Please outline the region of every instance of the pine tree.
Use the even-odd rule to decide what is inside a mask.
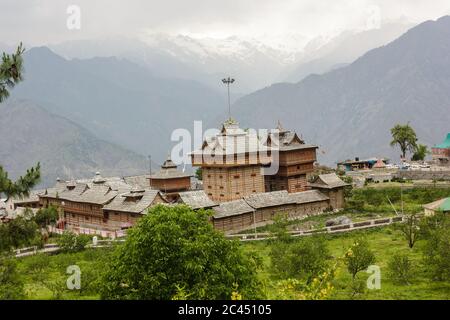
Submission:
[[[21,43],[18,47],[15,53],[11,54],[2,53],[2,60],[0,66],[0,102],[4,101],[9,95],[8,89],[12,88],[18,83],[23,80],[22,76],[23,64],[23,60],[22,56],[25,50]]]
[[[16,53],[10,54],[3,53],[0,68],[0,103],[9,96],[9,90],[22,80],[23,62],[22,56],[24,49],[21,43],[17,48]],[[8,174],[0,164],[0,194],[5,194],[7,198],[14,196],[28,196],[30,191],[40,180],[40,165],[38,162],[37,166],[27,170],[26,174],[14,182],[8,178]]]

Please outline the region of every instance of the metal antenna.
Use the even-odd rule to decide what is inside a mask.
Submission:
[[[151,178],[152,170],[151,155],[148,155],[149,163],[149,172],[150,176],[149,177],[150,189],[152,189],[152,182]]]
[[[227,85],[228,99],[228,112],[229,118],[231,121],[231,112],[230,95],[230,84],[231,84],[236,80],[234,79],[229,77],[227,78],[222,79],[223,84],[225,84]]]

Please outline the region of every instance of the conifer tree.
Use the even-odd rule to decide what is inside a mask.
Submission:
[[[25,51],[21,43],[14,54],[9,54],[3,53],[0,68],[0,102],[4,101],[9,95],[8,89],[12,88],[23,79],[22,75],[23,69],[23,63],[22,54]],[[12,196],[28,196],[29,192],[40,180],[40,165],[38,162],[37,166],[27,170],[26,174],[14,182],[8,178],[8,174],[0,164],[0,194],[4,194],[8,198]]]

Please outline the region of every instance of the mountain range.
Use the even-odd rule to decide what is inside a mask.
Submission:
[[[223,86],[219,80],[226,76],[235,76],[237,80],[233,86],[233,98],[270,85],[276,81],[298,81],[309,74],[326,72],[343,63],[350,63],[367,51],[392,41],[408,29],[413,24],[404,20],[395,20],[381,24],[379,28],[360,31],[344,31],[333,37],[320,36],[309,38],[296,33],[275,36],[256,37],[234,36],[218,38],[180,34],[148,33],[133,37],[112,37],[87,40],[70,41],[49,45],[51,50],[67,59],[77,58],[82,59],[113,56],[126,59],[149,69],[154,75],[167,78],[178,78],[197,81],[216,90],[223,92]]]
[[[148,160],[143,156],[139,155],[124,148],[97,138],[90,132],[71,121],[60,116],[55,115],[40,107],[31,101],[10,99],[0,105],[0,154],[1,164],[14,180],[25,173],[26,168],[30,168],[40,161],[42,176],[41,186],[53,186],[57,177],[64,179],[91,177],[99,170],[103,176],[122,176],[144,174],[148,172]]]
[[[392,42],[384,46],[371,50],[349,65],[321,75],[311,75],[297,83],[278,83],[243,97],[234,104],[235,116],[244,126],[261,127],[274,127],[276,120],[280,119],[284,126],[293,129],[302,134],[308,142],[318,144],[320,148],[319,161],[328,164],[354,157],[379,157],[386,156],[398,160],[400,151],[390,147],[390,128],[396,124],[409,122],[416,130],[420,142],[430,146],[440,141],[449,130],[450,84],[450,16],[446,16],[434,21],[427,21],[413,28]]]
[[[226,112],[226,101],[224,97],[213,90],[195,81],[156,77],[147,69],[127,60],[113,57],[107,58],[78,59],[66,60],[45,47],[29,49],[24,56],[25,65],[24,80],[12,90],[11,96],[32,101],[52,113],[71,120],[87,129],[99,138],[119,145],[145,156],[151,154],[157,162],[163,161],[172,147],[171,138],[172,131],[178,128],[192,129],[194,120],[202,120]]]

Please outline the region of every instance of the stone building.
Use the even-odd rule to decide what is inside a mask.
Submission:
[[[344,188],[350,185],[341,180],[334,172],[329,174],[324,174],[320,175],[312,182],[307,185],[313,189],[316,189],[320,191],[324,194],[329,197],[330,201],[330,207],[333,209],[339,209],[344,207]]]
[[[314,163],[316,160],[316,152],[317,146],[307,144],[299,138],[295,132],[283,129],[279,122],[277,129],[272,131],[268,136],[265,144],[271,148],[272,156],[272,166],[276,161],[279,167],[277,173],[273,175],[264,175],[266,192],[272,191],[286,190],[290,193],[308,190],[307,183],[307,175],[314,170]]]
[[[113,215],[110,220],[109,212],[104,212],[104,207],[110,203],[118,196],[136,191],[139,186],[133,186],[125,182],[124,178],[115,177],[109,178],[104,178],[97,172],[93,179],[87,179],[64,181],[58,180],[56,184],[53,188],[48,188],[44,192],[39,194],[39,202],[41,207],[47,207],[50,205],[54,205],[61,209],[61,216],[57,226],[61,229],[69,229],[79,233],[96,233],[105,236],[110,236],[114,237],[117,230],[121,228],[120,223],[126,223],[122,220],[133,221],[134,211],[127,212],[123,212],[119,215]],[[140,192],[136,192],[136,197],[130,197],[130,202],[139,199]]]
[[[240,128],[237,122],[230,119],[224,123],[219,134],[212,137],[208,137],[203,143],[202,148],[191,153],[192,161],[192,166],[198,166],[202,167],[203,188],[211,200],[221,202],[236,200],[252,194],[264,192],[265,189],[262,165],[270,163],[270,154],[269,149],[261,143],[256,133],[250,133]]]
[[[170,200],[176,199],[178,193],[189,190],[191,187],[191,179],[192,175],[177,170],[177,167],[169,157],[168,157],[161,167],[160,171],[157,172],[149,177],[150,183],[150,188],[159,190],[164,193],[166,198]]]
[[[216,206],[218,204],[211,200],[203,190],[194,190],[196,191],[192,191],[180,192],[176,203],[188,205],[190,207],[195,210],[200,209],[210,209]]]
[[[218,206],[213,208],[214,212],[212,220],[214,227],[219,230],[226,232],[236,232],[261,226],[272,223],[276,216],[282,216],[288,219],[301,219],[310,216],[317,215],[330,208],[330,199],[319,191],[315,190],[293,193],[289,193],[285,190],[251,195],[243,199],[220,203]]]
[[[450,133],[448,133],[446,139],[440,144],[436,145],[432,147],[432,159],[436,161],[438,164],[443,165],[449,165],[450,163]]]
[[[103,216],[107,221],[109,229],[114,231],[126,229],[132,227],[142,215],[146,214],[148,209],[152,206],[159,204],[165,204],[167,201],[158,190],[153,190],[145,189],[135,186],[129,192],[118,195],[109,203],[103,207]]]

